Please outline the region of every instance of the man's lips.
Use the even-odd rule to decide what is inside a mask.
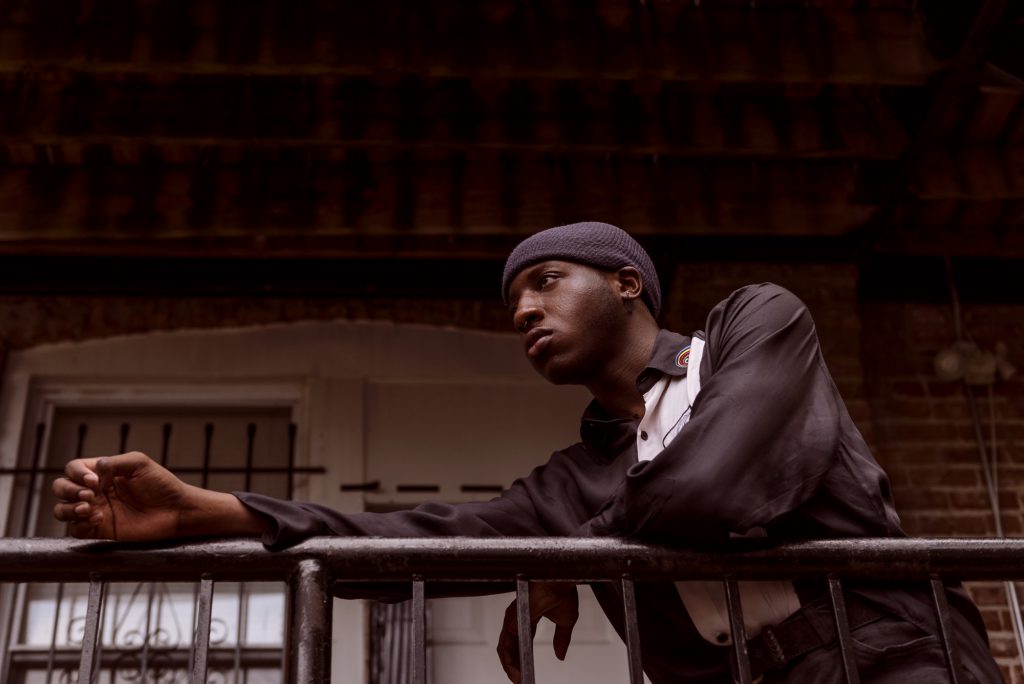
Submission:
[[[538,328],[532,330],[527,333],[524,339],[524,347],[528,357],[533,358],[540,354],[549,341],[553,331],[546,329]]]

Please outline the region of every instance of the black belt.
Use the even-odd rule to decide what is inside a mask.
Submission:
[[[811,623],[804,611],[813,606],[807,606],[777,625],[764,627],[759,635],[748,641],[748,652],[752,678],[756,679],[768,671],[787,666],[794,660],[817,649],[837,643],[838,639],[834,618],[817,627]],[[848,621],[851,631],[887,616],[888,614],[852,596],[847,596],[846,605]],[[733,672],[736,670],[733,654]],[[818,606],[829,605],[816,602]]]

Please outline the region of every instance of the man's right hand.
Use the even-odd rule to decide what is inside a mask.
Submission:
[[[59,502],[54,506],[54,517],[68,523],[69,533],[74,537],[92,539],[112,539],[122,541],[149,541],[192,536],[227,536],[260,534],[266,524],[232,495],[202,489],[185,483],[144,454],[134,452],[115,456],[80,459],[68,462],[64,477],[55,479],[52,489]]]

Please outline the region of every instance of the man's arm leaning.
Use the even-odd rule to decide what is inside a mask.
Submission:
[[[52,489],[59,502],[54,506],[54,517],[67,523],[71,536],[90,539],[113,539],[121,541],[150,541],[176,538],[220,536],[249,536],[262,534],[268,526],[268,520],[244,506],[234,495],[200,488],[186,483],[141,452],[133,452],[122,455],[74,460],[68,463],[63,476],[54,480]]]

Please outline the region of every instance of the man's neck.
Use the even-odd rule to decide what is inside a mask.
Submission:
[[[645,408],[643,397],[637,388],[636,381],[650,359],[658,332],[658,326],[652,320],[649,325],[643,325],[632,331],[619,356],[610,363],[600,377],[587,384],[588,389],[610,418],[642,418]]]

